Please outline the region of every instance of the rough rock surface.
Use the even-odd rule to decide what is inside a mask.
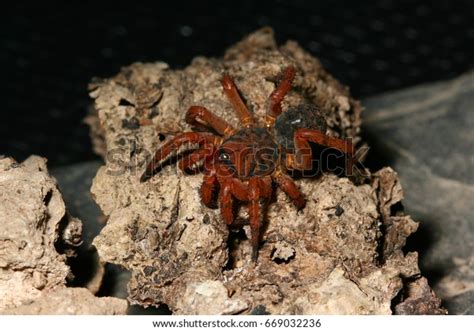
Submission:
[[[407,298],[402,302],[395,306],[395,312],[398,314],[411,315],[415,314],[419,315],[430,314],[442,314],[446,311],[442,308],[440,308],[441,303],[441,299],[436,296],[429,286],[427,280],[424,278],[420,278],[408,283],[402,294]]]
[[[18,310],[25,314],[48,313],[61,308],[51,307],[51,300],[61,302],[70,298],[75,302],[73,307],[63,307],[63,313],[70,309],[72,314],[96,302],[98,306],[89,308],[89,312],[99,313],[120,312],[125,313],[126,301],[119,304],[113,300],[85,296],[79,289],[66,288],[66,280],[73,277],[69,267],[66,263],[68,257],[74,256],[76,249],[81,243],[82,222],[68,215],[56,182],[48,173],[45,159],[38,157],[31,157],[20,164],[10,158],[0,158],[0,313],[14,313]],[[102,309],[110,302],[114,308]],[[84,296],[85,302],[77,301]]]
[[[326,114],[330,134],[337,136],[351,136],[358,143],[361,110],[359,103],[350,98],[346,89],[323,70],[319,62],[292,41],[277,48],[270,29],[263,29],[248,37],[227,51],[223,59],[196,58],[188,68],[172,71],[165,63],[134,64],[112,79],[98,80],[91,84],[91,93],[101,128],[94,135],[101,136],[106,164],[99,170],[92,187],[92,194],[109,221],[94,242],[103,261],[123,266],[132,272],[129,288],[129,302],[145,306],[166,303],[175,314],[226,314],[266,312],[277,314],[391,314],[393,302],[400,304],[419,293],[411,290],[399,303],[394,301],[407,282],[420,278],[416,253],[404,254],[401,250],[408,236],[417,229],[417,223],[396,208],[404,195],[395,172],[387,167],[365,178],[365,183],[357,185],[348,179],[329,174],[297,181],[308,202],[306,208],[299,214],[281,191],[277,192],[276,201],[270,205],[267,215],[268,224],[263,237],[258,264],[250,263],[250,247],[245,230],[233,234],[221,221],[218,210],[208,209],[201,204],[198,189],[202,181],[202,175],[187,176],[178,171],[174,165],[166,167],[145,184],[138,181],[147,158],[163,140],[177,132],[191,129],[182,121],[185,112],[190,105],[204,105],[236,126],[237,121],[222,93],[219,81],[224,70],[232,75],[257,118],[263,119],[265,100],[274,87],[279,72],[291,62],[298,70],[294,88],[286,100],[283,108],[305,100],[318,104]],[[425,313],[444,312],[437,304]]]

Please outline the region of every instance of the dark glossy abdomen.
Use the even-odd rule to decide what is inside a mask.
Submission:
[[[278,144],[289,149],[294,149],[294,142],[293,138],[296,131],[302,128],[315,129],[325,133],[327,128],[327,125],[324,117],[317,106],[312,104],[303,104],[293,108],[290,108],[279,116],[276,121],[274,126],[275,134]]]

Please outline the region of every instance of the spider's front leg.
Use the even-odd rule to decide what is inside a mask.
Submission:
[[[249,189],[247,185],[241,182],[239,179],[228,176],[226,177],[221,177],[219,181],[220,183],[219,206],[221,210],[222,219],[223,218],[227,225],[236,225],[233,212],[233,198],[237,199],[244,202],[248,201],[248,193]]]
[[[219,195],[219,204],[221,215],[223,219],[227,225],[232,225],[234,218],[233,211],[232,188],[232,182],[230,178],[221,182],[221,185]]]
[[[182,133],[177,135],[172,139],[157,150],[152,160],[148,164],[145,171],[141,177],[139,181],[143,182],[150,178],[153,174],[153,172],[157,167],[161,161],[167,158],[172,152],[177,150],[183,145],[189,143],[196,143],[202,146],[204,144],[214,145],[219,142],[217,141],[219,138],[210,133],[186,132],[188,133]]]
[[[252,260],[256,263],[258,256],[258,251],[261,234],[261,230],[263,223],[263,217],[261,200],[270,198],[272,193],[271,180],[269,177],[259,178],[261,177],[252,177],[249,181],[248,197],[249,201],[249,213],[251,234],[252,256]]]
[[[346,169],[348,176],[352,175],[354,160],[354,147],[350,139],[340,139],[327,135],[316,129],[298,129],[294,135],[295,149],[295,154],[288,154],[287,159],[289,168],[300,170],[308,170],[312,168],[312,157],[311,148],[308,142],[313,142],[320,145],[336,149],[346,154]]]
[[[215,149],[213,145],[205,144],[202,148],[195,151],[190,154],[184,156],[178,163],[178,167],[184,172],[192,174],[195,174],[199,172],[200,162],[204,161],[202,165],[206,165],[206,160],[212,159]]]
[[[200,189],[201,197],[202,201],[207,207],[211,208],[215,208],[215,199],[214,201],[215,194],[218,190],[219,181],[216,166],[212,157],[205,159],[204,164],[204,175],[203,182]]]
[[[218,116],[214,114],[206,108],[201,106],[192,106],[187,111],[185,119],[188,124],[204,129],[211,128],[215,130],[218,134],[226,136],[233,134],[236,130],[228,123],[224,120]]]
[[[209,208],[213,208],[215,207],[214,202],[214,196],[217,189],[217,185],[218,183],[217,178],[215,174],[206,174],[205,176],[204,174],[203,182],[200,189],[201,197],[203,204]]]

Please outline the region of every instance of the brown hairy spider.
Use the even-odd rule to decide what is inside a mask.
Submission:
[[[263,219],[261,202],[267,204],[273,193],[272,183],[276,183],[291,199],[298,209],[304,208],[306,202],[304,197],[293,180],[286,172],[293,170],[308,170],[312,168],[312,155],[309,142],[337,149],[347,154],[347,172],[351,175],[354,148],[350,140],[337,138],[326,135],[326,120],[317,107],[313,105],[301,105],[282,112],[282,101],[289,90],[295,75],[295,67],[288,67],[283,73],[283,78],[268,98],[265,127],[259,127],[241,97],[236,86],[230,76],[225,74],[222,80],[223,90],[242,123],[242,128],[237,129],[202,106],[191,106],[186,114],[186,122],[196,127],[214,130],[218,135],[208,132],[184,132],[177,135],[158,149],[153,159],[148,165],[141,178],[142,182],[150,178],[156,167],[183,145],[191,143],[200,146],[178,162],[178,166],[182,171],[196,173],[201,169],[205,175],[200,190],[202,201],[207,207],[213,207],[216,192],[222,217],[228,226],[242,225],[235,222],[233,209],[234,199],[247,203],[249,207],[249,223],[251,230],[252,260],[256,262]]]

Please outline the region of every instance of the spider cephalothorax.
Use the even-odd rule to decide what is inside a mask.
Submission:
[[[295,75],[295,68],[289,67],[283,72],[283,78],[268,98],[265,122],[265,127],[259,127],[240,96],[236,86],[230,76],[224,75],[222,82],[223,89],[242,123],[242,128],[237,129],[202,106],[193,106],[186,112],[186,122],[196,127],[215,131],[217,135],[210,132],[187,132],[178,134],[158,149],[153,159],[148,165],[141,179],[145,181],[160,163],[183,145],[191,143],[199,147],[179,161],[178,165],[181,170],[194,173],[198,168],[205,172],[201,192],[202,202],[209,207],[213,206],[216,194],[223,220],[230,226],[235,224],[233,203],[235,199],[249,204],[249,224],[251,229],[252,259],[256,261],[263,220],[262,203],[268,202],[273,192],[273,183],[277,184],[290,197],[297,208],[302,209],[305,205],[305,199],[293,180],[287,173],[290,170],[309,170],[312,166],[310,142],[337,149],[347,154],[347,173],[351,173],[354,148],[350,140],[336,138],[325,134],[326,130],[326,120],[315,105],[302,105],[282,111],[281,103],[289,90]]]

